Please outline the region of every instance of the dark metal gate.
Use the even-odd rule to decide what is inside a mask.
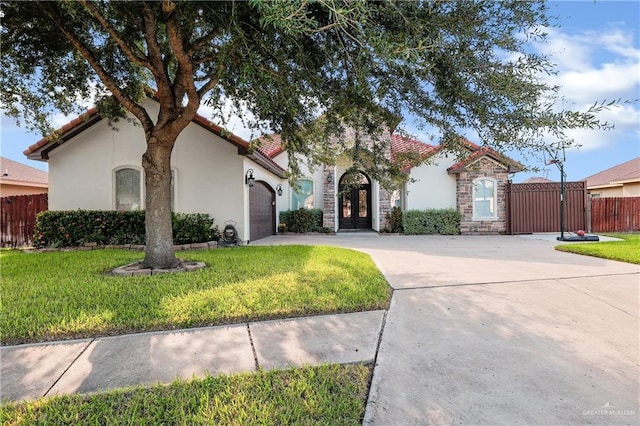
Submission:
[[[551,182],[531,183],[507,184],[506,190],[507,200],[507,229],[509,234],[541,233],[546,232],[560,232],[560,183]],[[586,181],[578,182],[565,182],[565,232],[574,232],[578,230],[587,230],[587,202]]]

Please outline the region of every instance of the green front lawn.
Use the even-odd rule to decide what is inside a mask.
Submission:
[[[598,242],[588,243],[573,243],[556,246],[556,250],[603,258],[636,264],[640,264],[640,234],[635,233],[633,234],[606,234],[609,236],[622,239],[623,241]]]
[[[179,257],[188,260],[206,262],[207,268],[196,272],[139,277],[117,277],[106,275],[107,271],[142,258],[141,252],[121,250],[27,253],[12,250],[0,252],[2,283],[2,309],[0,313],[1,342],[8,344],[111,335],[152,330],[162,330],[329,313],[385,309],[390,301],[391,289],[368,255],[356,251],[331,247],[305,246],[249,246],[240,248],[179,252]]]
[[[264,372],[175,382],[170,385],[122,390],[90,395],[70,395],[17,404],[0,405],[0,423],[4,425],[87,424],[114,425],[118,424],[137,425],[313,425],[360,425],[364,414],[371,371],[371,367],[362,365],[333,365],[281,371]]]

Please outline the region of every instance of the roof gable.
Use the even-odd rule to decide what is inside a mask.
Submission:
[[[470,151],[469,155],[447,169],[449,174],[454,174],[466,171],[474,164],[486,157],[501,165],[510,173],[521,171],[524,167],[523,165],[507,157],[488,147],[482,147],[472,142],[467,139],[463,138],[463,143],[468,149]]]

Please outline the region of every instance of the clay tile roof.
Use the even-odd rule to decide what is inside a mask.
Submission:
[[[48,176],[47,172],[38,169],[12,160],[4,157],[0,157],[0,180],[5,181],[11,181],[32,183],[41,184],[46,187],[48,183]]]
[[[590,187],[613,184],[614,182],[629,181],[640,181],[640,157],[633,159],[590,176],[584,179],[587,181],[587,187]]]
[[[422,157],[426,158],[432,155],[437,151],[437,147],[419,141],[402,135],[395,134],[391,134],[391,149],[392,159],[394,160],[397,155],[401,153],[417,153]]]
[[[393,162],[400,161],[402,167],[405,171],[417,164],[414,163],[423,161],[438,152],[438,147],[424,143],[412,138],[397,134],[391,134],[391,158]],[[408,158],[402,159],[402,154],[410,154],[417,155],[418,159],[409,160]]]
[[[256,149],[268,157],[273,158],[279,154],[284,151],[280,135],[276,134],[271,134],[260,137],[256,140],[257,144],[257,148]]]

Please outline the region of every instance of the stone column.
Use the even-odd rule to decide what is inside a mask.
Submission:
[[[322,177],[323,181],[322,183],[323,193],[323,226],[332,229],[330,230],[335,230],[336,220],[336,213],[335,209],[336,201],[336,174],[335,167],[325,165],[323,171]]]

